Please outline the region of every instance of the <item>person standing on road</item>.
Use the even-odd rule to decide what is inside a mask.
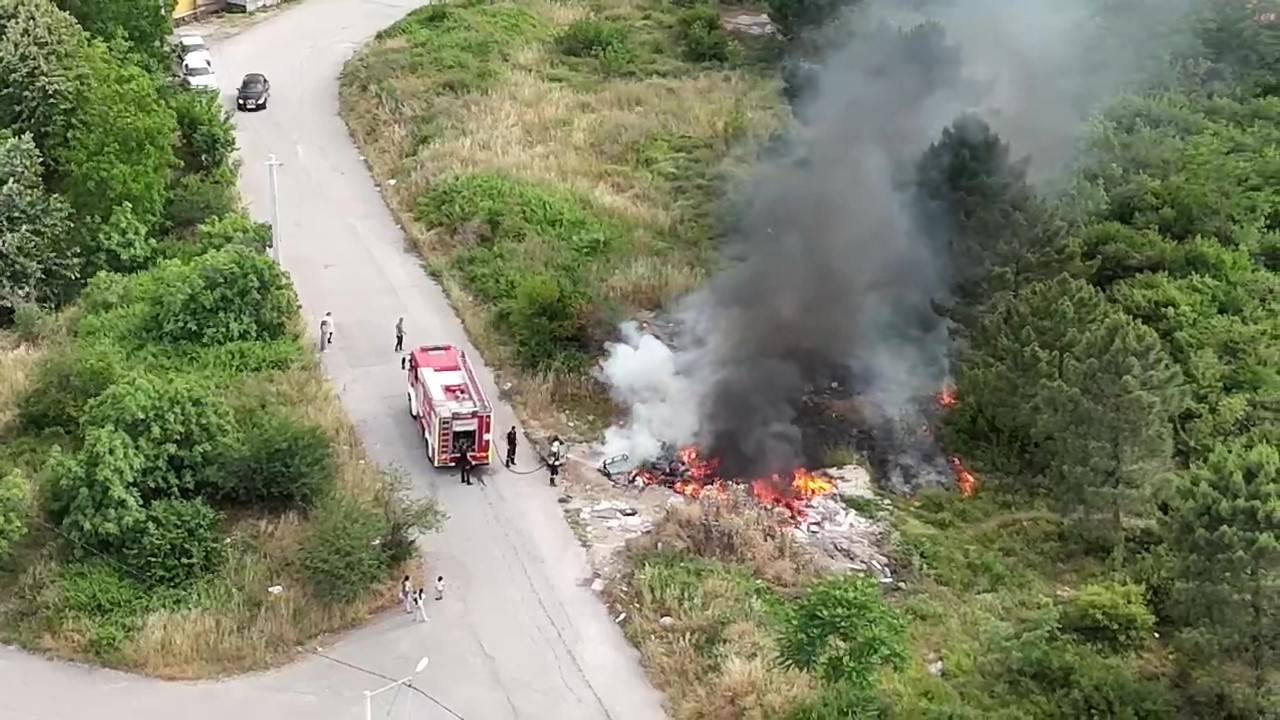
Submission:
[[[427,621],[424,604],[425,592],[422,588],[419,588],[411,594],[412,599],[414,616],[414,622],[422,621],[425,622]]]
[[[404,318],[400,317],[397,321],[395,327],[395,336],[396,340],[395,345],[395,352],[403,352],[404,332]]]
[[[513,425],[506,434],[506,463],[507,467],[513,467],[516,463],[516,452],[518,437],[516,427]]]
[[[414,589],[409,575],[405,575],[402,582],[401,591],[402,602],[406,613],[413,613],[413,603]]]
[[[472,485],[471,472],[473,464],[470,456],[469,447],[463,446],[459,455],[458,462],[462,484]]]
[[[437,577],[435,584],[435,600],[438,601],[443,599],[445,585],[443,575]]]
[[[326,351],[333,341],[334,323],[331,312],[326,312],[320,323],[321,343],[321,350]]]
[[[557,479],[560,467],[563,461],[563,444],[559,436],[554,436],[551,444],[549,456],[547,463],[549,471],[549,486],[557,486]]]

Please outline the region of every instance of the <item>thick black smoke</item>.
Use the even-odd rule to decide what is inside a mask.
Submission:
[[[1047,175],[1070,159],[1076,133],[1094,105],[1134,77],[1151,40],[1162,21],[1196,0],[1168,0],[1164,16],[1152,0],[870,0],[843,27],[832,51],[806,71],[788,73],[797,127],[770,147],[734,214],[738,221],[725,240],[723,264],[707,285],[680,303],[676,315],[681,332],[673,349],[631,330],[610,347],[600,372],[619,402],[631,408],[630,422],[606,433],[604,453],[649,457],[661,443],[697,442],[720,459],[724,475],[750,477],[787,471],[807,461],[797,407],[836,380],[857,396],[862,429],[871,431],[887,482],[899,487],[946,480],[947,468],[927,432],[923,409],[947,376],[945,327],[931,303],[946,300],[958,268],[949,267],[947,227],[925,226],[913,189],[913,167],[943,128],[965,113],[977,113]]]
[[[945,376],[945,331],[930,305],[945,294],[947,272],[936,246],[915,220],[910,170],[939,127],[939,121],[963,110],[966,91],[975,91],[959,77],[959,49],[947,43],[940,25],[926,24],[904,31],[881,25],[828,60],[801,98],[796,114],[806,121],[785,144],[785,155],[758,174],[726,247],[727,262],[723,270],[681,308],[694,372],[703,373],[702,435],[709,451],[720,458],[726,474],[748,476],[784,472],[805,462],[794,403],[816,384],[829,382],[829,367],[848,367],[879,415],[897,417],[937,389]]]

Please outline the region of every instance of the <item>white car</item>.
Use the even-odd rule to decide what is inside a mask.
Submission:
[[[176,42],[179,59],[184,62],[188,60],[203,61],[212,66],[212,58],[205,40],[199,35],[181,35]]]
[[[185,85],[190,88],[205,90],[218,90],[217,78],[211,64],[207,61],[188,59],[182,63],[182,74]]]

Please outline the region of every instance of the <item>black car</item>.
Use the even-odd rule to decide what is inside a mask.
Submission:
[[[270,84],[266,77],[259,73],[251,73],[244,76],[237,95],[237,108],[242,110],[266,109],[270,94]]]

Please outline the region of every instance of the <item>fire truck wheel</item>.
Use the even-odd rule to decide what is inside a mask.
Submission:
[[[415,420],[418,416],[414,406],[414,404],[412,396],[408,396],[408,405],[409,413]]]

